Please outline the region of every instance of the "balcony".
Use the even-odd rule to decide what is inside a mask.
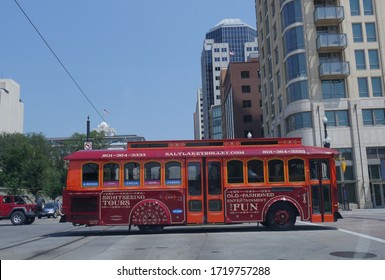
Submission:
[[[317,38],[316,43],[317,41],[317,49],[319,53],[323,53],[340,52],[344,50],[347,46],[347,38],[346,34],[320,34]]]
[[[340,24],[344,19],[344,10],[343,6],[325,6],[327,7],[321,6],[323,7],[316,7],[314,13],[314,17],[315,25],[318,26],[327,26]]]
[[[346,78],[350,73],[350,67],[349,62],[322,62],[319,66],[319,72],[321,80],[341,80]]]

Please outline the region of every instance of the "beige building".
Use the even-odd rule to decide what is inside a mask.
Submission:
[[[340,151],[347,164],[346,173],[339,172],[339,199],[344,206],[364,208],[385,207],[385,101],[384,92],[385,40],[385,0],[256,0],[257,29],[259,35],[260,63],[264,128],[265,137],[302,137],[304,144],[318,146],[327,145]]]
[[[23,120],[24,116],[24,105],[20,98],[20,86],[14,81],[10,79],[0,79],[0,133],[23,133],[23,128],[24,124]]]

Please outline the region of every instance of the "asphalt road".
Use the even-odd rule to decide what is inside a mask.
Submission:
[[[0,259],[5,260],[343,260],[360,259],[385,260],[385,209],[342,211],[343,219],[335,223],[314,224],[301,222],[297,222],[294,230],[287,232],[275,232],[257,224],[192,226],[178,227],[167,227],[162,234],[142,234],[135,227],[128,233],[128,227],[119,226],[115,227],[75,227],[70,224],[63,224],[54,219],[45,219],[37,220],[31,225],[13,226],[8,219],[0,221]]]

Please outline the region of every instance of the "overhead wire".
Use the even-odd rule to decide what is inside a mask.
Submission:
[[[48,48],[62,67],[73,82],[95,111],[104,122],[107,122],[99,111],[95,106],[91,100],[83,90],[75,79],[52,48],[44,37],[38,29],[18,2],[19,1],[15,0],[14,1],[32,26],[38,34]]]

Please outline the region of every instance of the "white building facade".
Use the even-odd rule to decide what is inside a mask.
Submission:
[[[10,79],[0,79],[0,133],[23,133],[24,125],[24,105],[20,98],[20,86],[14,81]]]
[[[197,95],[196,108],[194,115],[194,138],[195,140],[199,140],[204,139],[204,126],[203,107],[203,97],[201,88],[200,87],[197,91]]]
[[[350,208],[355,207],[362,208],[385,207],[385,96],[384,91],[385,43],[385,17],[382,13],[385,9],[385,1],[381,0],[255,0],[259,39],[264,132],[266,137],[301,137],[306,145],[322,146],[325,142],[326,136],[330,136],[330,147],[340,151],[347,164],[346,173],[339,171],[339,198],[341,203],[346,202]],[[327,120],[325,136],[324,116]]]

